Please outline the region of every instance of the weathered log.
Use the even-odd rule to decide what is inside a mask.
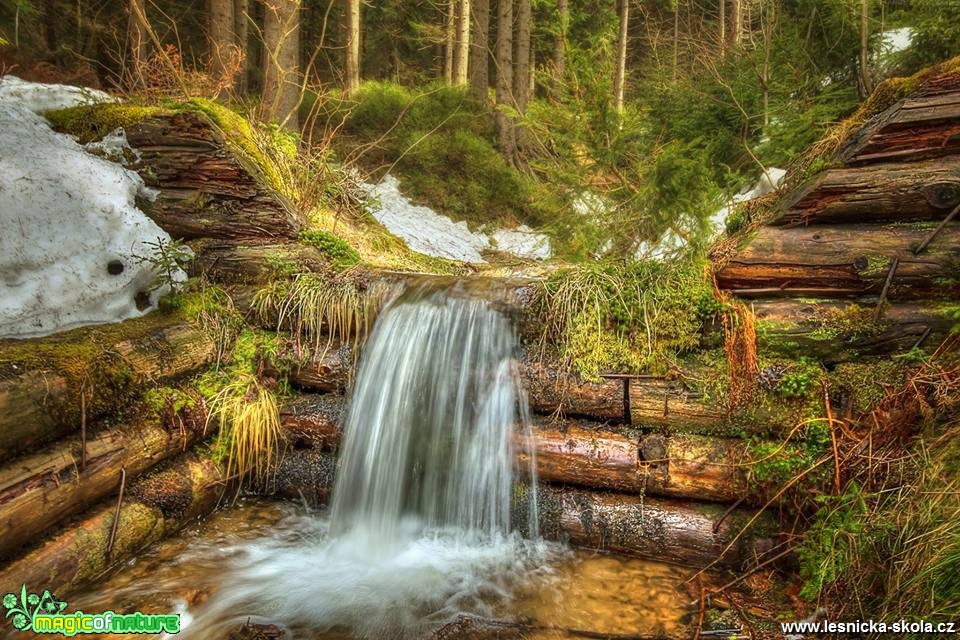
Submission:
[[[633,437],[618,433],[565,424],[563,430],[538,427],[533,429],[530,436],[517,434],[515,444],[521,466],[529,460],[531,451],[535,454],[537,477],[541,481],[659,496],[692,498],[703,500],[733,502],[749,494],[745,465],[745,449],[742,440],[684,434],[661,435],[657,434]]]
[[[295,449],[335,450],[339,446],[341,438],[340,420],[345,407],[344,396],[333,394],[315,395],[311,394],[299,397],[283,405],[280,411],[281,425],[289,445]]]
[[[65,441],[46,451],[16,460],[0,470],[0,557],[5,557],[55,524],[82,511],[118,489],[121,469],[125,470],[128,480],[132,480],[162,461],[183,451],[200,436],[198,430],[187,426],[180,432],[171,432],[158,425],[138,425],[104,431],[86,441],[85,467],[81,468],[81,441],[79,437]]]
[[[519,362],[519,370],[527,395],[530,408],[534,413],[583,417],[614,421],[624,421],[626,414],[623,382],[619,380],[604,380],[596,383],[582,380],[579,376],[564,373],[525,358]]]
[[[797,290],[821,290],[824,297],[878,295],[887,277],[892,260],[899,257],[899,264],[892,280],[889,296],[891,300],[926,298],[951,298],[960,295],[960,223],[949,223],[934,239],[923,253],[914,256],[913,250],[931,233],[928,225],[864,225],[822,226],[798,228],[764,227],[716,274],[718,286],[741,295],[753,295],[756,290],[767,291],[765,297],[794,295]]]
[[[160,191],[158,197],[145,212],[173,237],[187,239],[206,237],[242,240],[249,243],[271,243],[283,238],[296,239],[301,227],[292,205],[278,193],[264,169],[241,149],[231,145],[227,136],[243,136],[243,132],[233,131],[224,133],[205,115],[191,110],[154,116],[126,128],[128,141],[142,155],[135,167],[148,185]]]
[[[746,523],[751,513],[738,509],[729,510],[720,505],[663,500],[623,494],[593,492],[566,487],[560,488],[540,485],[537,496],[537,510],[540,534],[549,539],[568,541],[576,545],[679,564],[701,567],[717,559],[724,548]],[[287,453],[278,472],[275,494],[317,505],[324,505],[333,486],[336,464],[335,455],[316,451],[303,450]],[[775,529],[769,517],[763,517],[720,559],[719,566],[737,568],[762,558],[773,547],[772,534]],[[529,533],[529,512],[526,508],[529,485],[517,484],[513,492],[515,502],[512,510],[514,526],[522,532]]]
[[[900,101],[872,120],[844,145],[839,154],[839,160],[849,164],[927,159],[960,153],[960,92],[954,91],[924,96],[916,96]]]
[[[91,420],[116,410],[146,382],[158,383],[170,381],[197,371],[208,365],[214,357],[215,346],[212,340],[196,326],[180,319],[152,314],[148,317],[106,327],[86,327],[55,336],[20,341],[0,340],[0,430],[5,436],[0,442],[0,456],[9,456],[80,429],[82,419]]]
[[[743,528],[751,516],[750,511],[738,509],[729,510],[723,506],[589,491],[564,487],[539,486],[537,494],[537,512],[540,534],[549,539],[567,541],[578,546],[695,567],[702,567],[718,560],[718,566],[738,569],[765,558],[774,545],[773,536],[775,528],[771,518],[762,517],[721,556],[724,549]],[[528,493],[519,484],[515,489],[513,515],[515,525],[523,532],[529,532],[529,514],[526,508]]]
[[[105,504],[91,512],[82,520],[55,537],[44,542],[0,570],[0,588],[5,592],[17,592],[22,583],[48,589],[62,599],[74,589],[101,576],[106,572],[142,552],[155,542],[174,533],[188,523],[207,514],[215,508],[224,490],[225,482],[220,468],[211,462],[188,455],[168,468],[140,479],[127,492],[121,507],[111,554],[107,553],[116,507],[115,503]]]
[[[942,219],[960,200],[960,155],[922,162],[848,167],[825,170],[810,183],[787,198],[783,208],[784,212],[772,224],[789,226],[813,224],[860,223],[923,221]]]
[[[861,305],[855,302],[822,300],[808,301],[778,299],[774,300],[758,300],[751,303],[757,322],[757,338],[760,349],[766,352],[814,357],[825,363],[834,363],[857,360],[863,357],[908,352],[924,335],[926,344],[935,346],[950,332],[953,322],[941,306],[933,303],[896,303],[885,305],[880,323],[873,323],[875,302]]]
[[[248,245],[207,240],[191,244],[197,258],[190,265],[191,275],[206,277],[209,281],[221,284],[262,284],[293,273],[322,271],[329,263],[318,250],[310,246],[293,242],[278,244]]]
[[[267,362],[264,373],[272,377],[285,378],[296,387],[314,391],[342,393],[349,388],[352,378],[353,369],[355,365],[352,344],[333,342],[328,344],[322,339],[318,350],[312,350],[305,359],[292,362]]]

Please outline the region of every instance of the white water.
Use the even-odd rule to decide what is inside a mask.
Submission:
[[[546,564],[557,551],[539,540],[525,540],[510,527],[514,459],[511,435],[518,425],[527,425],[526,402],[514,365],[515,338],[509,321],[483,301],[450,295],[451,291],[420,287],[404,293],[381,314],[362,356],[348,415],[329,521],[304,517],[293,536],[260,540],[243,547],[227,571],[222,592],[216,593],[185,630],[186,637],[211,637],[227,623],[252,617],[287,627],[291,639],[331,630],[344,630],[364,638],[420,637],[462,613],[487,615],[510,600],[513,592]],[[528,522],[536,524],[535,497],[526,505]]]

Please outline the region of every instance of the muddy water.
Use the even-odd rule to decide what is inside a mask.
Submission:
[[[316,514],[307,517],[296,504],[255,501],[221,511],[199,525],[154,547],[150,552],[125,566],[94,590],[69,597],[69,610],[161,613],[180,612],[187,637],[220,638],[249,617],[258,622],[277,624],[287,629],[285,639],[333,640],[353,637],[341,627],[319,629],[301,621],[291,624],[270,615],[271,611],[288,611],[290,603],[274,608],[268,603],[251,604],[251,610],[227,610],[217,606],[238,586],[233,582],[246,574],[234,570],[251,562],[251,550],[265,544],[301,548],[307,522],[317,522]],[[550,557],[549,566],[524,571],[520,580],[489,581],[490,588],[483,590],[469,608],[490,618],[521,621],[539,627],[555,627],[613,634],[663,634],[683,638],[690,612],[682,603],[690,598],[680,587],[688,571],[668,565],[554,547],[540,557]],[[523,637],[539,640],[570,637],[554,630],[524,632]],[[289,594],[301,599],[302,608],[322,607],[330,592],[311,602],[309,596]],[[388,605],[402,609],[403,603],[396,600]],[[428,619],[434,612],[423,610],[419,613]],[[283,600],[288,594],[277,592],[276,597]],[[311,580],[306,569],[303,580]]]

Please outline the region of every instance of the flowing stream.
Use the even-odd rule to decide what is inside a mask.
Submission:
[[[287,638],[421,638],[463,614],[503,618],[523,615],[529,619],[594,629],[610,623],[612,633],[627,630],[660,631],[677,624],[683,611],[676,601],[677,571],[648,563],[572,555],[565,547],[538,539],[535,492],[524,492],[530,503],[517,505],[513,492],[514,475],[533,476],[534,468],[515,469],[511,435],[515,429],[529,429],[525,396],[516,371],[516,340],[510,321],[489,302],[464,294],[457,286],[412,285],[383,310],[363,352],[346,420],[337,478],[329,511],[321,515],[297,513],[294,505],[265,506],[269,518],[242,517],[243,508],[223,512],[201,527],[200,540],[172,540],[80,602],[90,609],[125,606],[180,612],[186,625],[177,638],[213,638],[249,619],[284,626]],[[528,523],[527,538],[512,530],[511,513]]]

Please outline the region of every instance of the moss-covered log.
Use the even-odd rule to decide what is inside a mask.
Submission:
[[[80,429],[83,418],[89,421],[121,408],[126,400],[138,393],[141,384],[167,382],[200,370],[214,360],[215,346],[211,339],[196,326],[181,319],[152,314],[148,317],[103,327],[88,327],[45,338],[15,341],[11,340],[0,341],[0,450],[0,456],[9,456]]]
[[[5,592],[17,592],[22,584],[42,586],[62,598],[78,587],[100,577],[110,569],[141,553],[157,541],[174,533],[188,523],[207,514],[215,508],[223,492],[225,484],[221,469],[211,462],[188,455],[168,468],[140,479],[127,489],[121,508],[112,549],[108,552],[116,507],[115,503],[104,504],[55,537],[42,543],[0,571],[0,588]]]
[[[31,541],[55,524],[82,511],[120,488],[121,469],[125,469],[127,480],[132,480],[164,460],[184,451],[200,435],[197,429],[185,424],[183,431],[172,432],[159,425],[137,425],[100,432],[86,441],[85,452],[80,438],[71,438],[46,451],[15,460],[0,470],[0,557],[7,557],[21,545]]]
[[[328,346],[321,340],[320,348],[311,352],[303,361],[289,363],[267,362],[265,373],[273,377],[284,378],[297,387],[313,391],[342,393],[348,389],[352,379],[352,375],[355,364],[352,344],[332,342]]]
[[[843,301],[775,299],[754,301],[750,304],[756,316],[758,345],[763,353],[775,353],[795,357],[804,356],[816,358],[825,363],[834,363],[859,360],[864,357],[904,353],[922,341],[929,346],[936,346],[950,331],[953,323],[944,306],[936,303],[902,302],[884,305],[879,322],[875,322],[875,302],[861,304]]]
[[[879,295],[884,287],[893,258],[900,259],[887,294],[893,300],[924,298],[952,299],[960,295],[960,223],[950,223],[937,234],[925,251],[915,256],[914,251],[931,233],[934,225],[924,224],[902,225],[864,225],[816,226],[799,228],[763,227],[716,275],[718,285],[740,295],[771,297],[806,295],[823,297]]]
[[[578,375],[565,373],[526,359],[519,363],[519,369],[528,398],[530,409],[536,413],[584,417],[602,420],[623,421],[625,417],[623,382],[619,380],[603,380],[597,383],[582,380]]]
[[[902,222],[936,220],[944,218],[951,209],[960,203],[960,155],[922,162],[875,165],[860,167],[844,167],[826,170],[820,174],[808,185],[789,197],[783,205],[784,212],[772,224],[779,225],[795,225],[880,222]]]
[[[764,559],[774,546],[775,526],[770,518],[762,517],[723,554],[724,549],[744,527],[752,515],[751,511],[736,509],[729,511],[721,505],[702,504],[582,490],[540,486],[537,495],[537,512],[540,534],[549,539],[563,540],[582,547],[697,567],[703,567],[719,559],[718,566],[738,569]],[[522,531],[529,531],[529,514],[526,508],[529,486],[516,485],[514,493],[514,521]]]
[[[937,158],[960,153],[960,92],[952,91],[908,98],[897,103],[875,118],[853,136],[839,153],[839,159],[850,164],[857,164]]]
[[[281,277],[286,277],[293,273],[321,271],[327,267],[327,259],[315,248],[302,244],[293,242],[273,244],[250,245],[207,240],[191,243],[197,257],[190,265],[191,275],[203,275],[210,281],[222,284],[264,284]]]
[[[619,433],[567,425],[561,430],[538,427],[532,430],[530,438],[518,433],[515,444],[519,462],[526,463],[532,451],[535,455],[538,479],[542,481],[649,495],[732,502],[746,496],[749,490],[746,478],[745,451],[743,440],[684,434],[662,435],[656,434],[634,437]]]

